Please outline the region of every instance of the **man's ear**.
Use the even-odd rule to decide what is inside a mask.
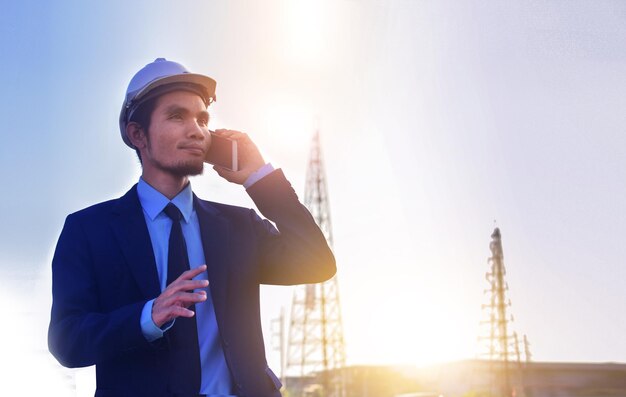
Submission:
[[[147,145],[147,136],[141,125],[135,122],[129,122],[126,126],[126,133],[128,138],[131,142],[135,148],[139,150],[145,148]]]

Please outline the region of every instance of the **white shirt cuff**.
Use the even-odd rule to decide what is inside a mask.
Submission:
[[[267,163],[249,176],[244,183],[243,186],[247,189],[260,180],[275,170],[271,163]]]
[[[158,327],[154,322],[152,318],[152,310],[154,299],[147,302],[144,306],[142,310],[140,321],[141,329],[144,336],[148,342],[152,342],[157,339],[163,337],[164,332],[168,330],[173,325],[174,321],[171,321],[165,324],[163,329]]]

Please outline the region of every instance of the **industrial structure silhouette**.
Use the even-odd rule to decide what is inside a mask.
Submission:
[[[346,381],[344,371],[346,364],[346,358],[339,292],[338,278],[336,276],[324,283],[304,285],[295,287],[291,309],[286,366],[286,386],[290,396],[318,395],[332,397],[345,397]],[[304,202],[324,234],[332,249],[333,243],[332,226],[325,171],[322,157],[319,131],[316,131],[313,138],[307,171]]]

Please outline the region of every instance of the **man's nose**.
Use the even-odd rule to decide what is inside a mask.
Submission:
[[[193,122],[188,131],[188,136],[192,138],[199,139],[206,139],[208,134],[208,128],[204,127],[204,126],[197,122]]]

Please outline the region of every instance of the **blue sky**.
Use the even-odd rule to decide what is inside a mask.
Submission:
[[[519,2],[409,1],[270,2],[262,6],[242,1],[185,1],[175,2],[3,1],[0,22],[2,145],[0,149],[0,173],[5,182],[0,249],[0,279],[16,300],[36,312],[36,322],[45,326],[49,296],[49,261],[65,215],[91,204],[121,195],[137,180],[140,170],[134,155],[119,138],[117,119],[127,82],[140,67],[158,57],[173,59],[218,80],[218,102],[212,110],[213,126],[242,129],[252,136],[267,158],[284,170],[302,196],[309,141],[316,125],[322,129],[349,363],[425,363],[472,357],[476,353],[487,264],[489,237],[495,224],[502,229],[515,331],[528,335],[536,361],[626,361],[624,303],[626,212],[626,134],[626,7],[622,2],[532,1]],[[194,189],[207,199],[252,206],[242,190],[209,173],[193,181]],[[264,326],[290,303],[291,289],[270,287],[264,289]],[[35,298],[23,300],[23,280],[36,280]],[[41,338],[34,345],[46,347]]]

